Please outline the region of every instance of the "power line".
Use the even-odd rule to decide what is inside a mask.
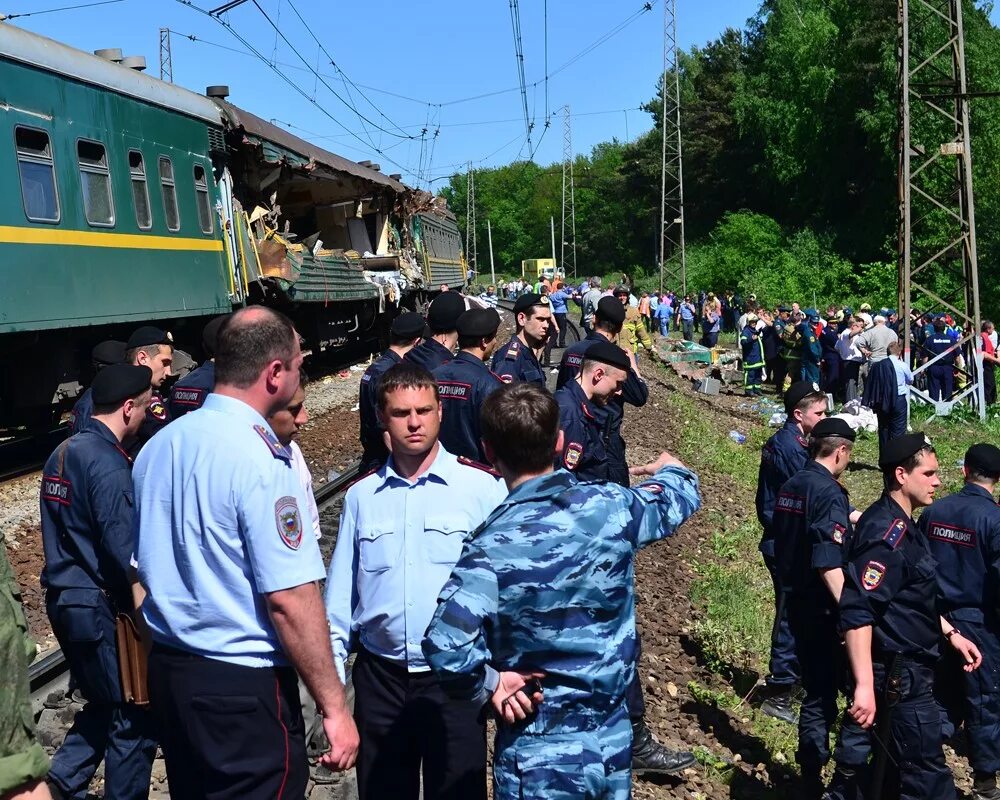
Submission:
[[[515,58],[519,81],[526,134],[526,141],[530,149],[532,123],[529,119],[526,84],[524,65],[524,57],[518,0],[509,0],[509,4],[515,52]]]
[[[28,12],[15,13],[6,15],[0,15],[0,20],[6,21],[18,18],[22,18],[71,10],[83,9],[124,2],[126,0],[98,0],[95,2],[90,2],[74,5],[53,8]]]

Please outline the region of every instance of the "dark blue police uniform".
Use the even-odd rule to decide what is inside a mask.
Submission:
[[[877,705],[884,715],[887,703],[895,701],[890,730],[875,730],[889,748],[886,786],[900,785],[900,800],[915,798],[951,800],[956,797],[953,777],[944,759],[941,711],[933,696],[934,666],[940,657],[941,629],[938,607],[939,594],[935,561],[927,538],[889,494],[884,494],[860,517],[848,553],[845,584],[840,604],[841,631],[872,626],[872,657]],[[898,688],[887,696],[886,688],[893,673],[898,674]]]
[[[535,383],[542,388],[546,388],[546,379],[545,374],[533,350],[514,336],[509,342],[497,351],[492,360],[491,368],[500,378],[504,383],[523,382]]]
[[[814,330],[812,323],[807,320],[800,323],[799,328],[802,346],[801,357],[801,379],[807,381],[818,384],[820,380],[820,365],[822,358],[822,346]]]
[[[955,357],[959,352],[957,348],[948,352],[955,344],[954,339],[945,331],[934,330],[927,338],[924,344],[924,348],[931,358],[943,353],[948,353],[927,369],[928,377],[928,391],[932,399],[948,401],[952,398],[953,390]]]
[[[361,461],[362,474],[378,467],[385,462],[389,454],[383,439],[383,432],[377,416],[377,387],[381,376],[392,367],[402,362],[403,358],[391,349],[387,350],[367,368],[361,379],[359,393],[360,439],[363,450]]]
[[[964,723],[968,741],[968,755],[971,766],[976,772],[993,773],[1000,769],[1000,509],[986,488],[967,483],[960,492],[936,501],[921,514],[918,527],[928,538],[930,550],[937,564],[937,578],[941,596],[939,610],[964,636],[977,644],[983,656],[981,667],[971,674],[961,671],[957,656],[944,658],[941,665],[948,673],[938,675],[938,695],[944,702],[953,723]]]
[[[453,360],[437,368],[433,374],[438,383],[442,410],[442,416],[439,439],[448,452],[482,463],[488,463],[481,442],[480,411],[483,401],[494,391],[504,385],[499,377],[490,371],[481,359],[465,351],[460,351]]]
[[[452,360],[453,352],[433,338],[429,338],[424,340],[405,354],[405,360],[432,372],[438,367]]]
[[[565,468],[576,474],[580,481],[609,481],[608,432],[608,417],[604,410],[587,398],[583,390],[576,381],[572,381],[555,392],[554,396],[559,406],[560,416],[560,427],[564,435],[564,446],[562,454],[555,459],[555,468]]]
[[[53,759],[49,778],[66,797],[82,800],[99,763],[104,759],[106,771],[105,798],[146,798],[156,746],[148,712],[123,701],[117,657],[115,613],[132,610],[129,570],[134,541],[134,504],[130,459],[108,427],[91,418],[79,433],[59,445],[44,466],[41,493],[41,517],[45,564],[40,580],[46,592],[47,613],[74,680],[87,701]]]
[[[824,369],[821,386],[824,391],[839,396],[841,387],[842,359],[836,348],[839,336],[837,328],[833,320],[829,320],[823,328],[818,338],[821,349],[821,358]]]
[[[166,402],[158,390],[153,390],[149,404],[146,409],[144,420],[138,431],[134,440],[126,443],[127,452],[134,459],[142,448],[152,437],[169,423],[172,418]]]
[[[169,412],[172,419],[176,419],[188,412],[201,407],[208,395],[214,390],[215,382],[215,362],[208,359],[179,381],[172,387],[169,403]]]
[[[790,419],[765,444],[762,451],[755,505],[758,519],[763,529],[763,535],[759,547],[773,582],[775,594],[777,622],[771,648],[768,684],[777,687],[790,687],[799,680],[799,668],[796,657],[794,639],[789,628],[786,610],[778,602],[781,592],[775,561],[774,536],[772,521],[777,496],[785,482],[802,469],[808,462],[807,443],[794,419]]]
[[[71,412],[69,422],[69,430],[71,435],[81,432],[87,425],[93,414],[94,406],[92,395],[92,390],[89,386],[78,398]]]

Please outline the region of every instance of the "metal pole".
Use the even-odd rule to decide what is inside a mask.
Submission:
[[[664,40],[663,69],[661,83],[661,101],[662,107],[661,124],[661,192],[659,254],[659,290],[662,294],[664,287],[664,273],[666,233],[666,196],[667,174],[667,88],[669,59],[668,58],[668,40],[667,33],[670,22],[670,13],[671,3],[664,2]]]
[[[491,282],[495,287],[496,281],[495,274],[494,259],[491,228],[491,220],[488,218],[487,222],[490,259],[491,277]]]
[[[554,263],[558,263],[556,260],[556,246],[555,235],[554,220],[554,216],[550,215],[551,241],[552,254],[552,258]]]

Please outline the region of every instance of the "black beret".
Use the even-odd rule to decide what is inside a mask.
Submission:
[[[465,311],[465,302],[463,297],[460,293],[452,291],[446,291],[439,294],[431,303],[428,311],[427,320],[428,325],[433,333],[449,332],[455,330],[458,317]]]
[[[820,392],[819,386],[815,383],[807,381],[800,381],[792,384],[786,392],[784,398],[784,404],[786,413],[790,415],[798,405],[807,395]]]
[[[628,371],[632,366],[627,355],[622,348],[608,341],[595,341],[585,352],[583,357],[585,361],[595,361]]]
[[[856,433],[846,421],[840,418],[833,417],[820,420],[812,429],[810,435],[814,438],[824,438],[837,437],[847,439],[853,442],[856,438]]]
[[[128,350],[158,344],[173,345],[173,338],[171,334],[154,326],[142,326],[132,333],[127,342],[126,347]]]
[[[1000,475],[1000,448],[987,443],[979,443],[970,447],[966,453],[964,459],[965,466],[986,476],[992,477]]]
[[[202,344],[206,357],[211,358],[215,355],[217,348],[219,332],[224,322],[231,316],[227,314],[216,317],[209,321],[202,330]]]
[[[98,365],[104,367],[114,364],[119,364],[125,361],[126,343],[115,340],[107,340],[96,345],[91,352],[91,359]]]
[[[95,378],[91,387],[94,404],[98,406],[112,405],[136,396],[151,387],[152,371],[148,366],[125,364],[115,364],[107,367],[100,371]]]
[[[396,317],[391,324],[391,334],[397,337],[414,339],[422,335],[425,327],[425,323],[423,318],[418,312],[404,312]]]
[[[881,447],[878,465],[883,470],[893,468],[910,458],[924,448],[930,446],[930,442],[922,432],[907,434],[889,440]]]
[[[790,307],[783,305],[782,305],[778,307],[778,311],[779,313],[786,312],[791,312],[792,309]]]
[[[596,310],[596,318],[615,324],[622,324],[625,319],[626,313],[624,305],[615,296],[608,296],[600,298]]]
[[[543,296],[539,294],[531,293],[527,293],[517,298],[514,305],[513,310],[515,314],[521,313],[532,307],[537,305],[548,306],[550,301],[547,296]]]
[[[481,309],[477,308],[465,311],[457,320],[457,329],[460,336],[483,338],[495,336],[501,321],[499,313],[494,309]]]

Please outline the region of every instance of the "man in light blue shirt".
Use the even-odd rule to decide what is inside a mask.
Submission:
[[[138,523],[136,553],[140,581],[148,594],[141,608],[154,640],[149,663],[150,696],[160,731],[171,793],[186,800],[303,797],[309,777],[296,677],[297,669],[318,704],[332,749],[320,760],[331,769],[349,769],[357,751],[357,733],[333,664],[317,582],[324,575],[321,556],[307,516],[307,501],[289,450],[279,442],[265,419],[289,404],[299,387],[302,355],[291,321],[273,310],[253,306],[235,313],[221,328],[216,356],[216,386],[203,405],[164,429],[143,448],[133,473]]]
[[[355,695],[355,716],[361,739],[357,771],[360,800],[417,800],[422,769],[424,795],[447,800],[486,800],[485,719],[478,704],[448,698],[429,668],[422,651],[422,639],[436,608],[436,599],[461,555],[465,541],[506,496],[506,487],[493,470],[447,452],[437,440],[442,412],[434,377],[418,366],[404,363],[385,372],[378,386],[379,417],[390,438],[392,454],[386,464],[351,487],[346,496],[326,589],[326,605],[337,670],[343,677],[348,653],[358,652],[352,673]]]

